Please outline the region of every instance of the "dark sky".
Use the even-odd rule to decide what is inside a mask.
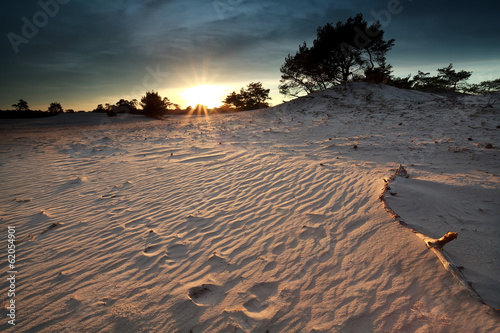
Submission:
[[[436,69],[453,63],[455,68],[473,71],[471,82],[500,78],[500,30],[498,22],[500,2],[496,1],[350,0],[310,1],[250,0],[118,0],[112,1],[74,0],[4,1],[0,16],[1,40],[0,44],[1,64],[0,108],[6,109],[21,98],[27,100],[32,109],[46,109],[51,102],[58,101],[66,108],[91,110],[99,103],[114,103],[120,99],[140,98],[146,90],[155,90],[184,107],[189,103],[180,95],[184,89],[203,84],[220,86],[228,92],[238,89],[253,81],[262,81],[265,87],[271,89],[272,103],[277,105],[285,98],[278,93],[280,74],[279,69],[288,53],[294,54],[302,42],[312,43],[318,27],[330,22],[344,21],[349,17],[361,12],[368,22],[380,19],[387,39],[396,38],[395,47],[388,54],[388,62],[394,66],[394,74],[402,76],[422,70],[435,74]]]

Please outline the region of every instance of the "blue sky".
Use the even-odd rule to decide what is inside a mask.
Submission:
[[[182,90],[203,84],[220,86],[228,92],[239,89],[251,82],[262,81],[265,87],[271,89],[272,104],[280,104],[285,97],[278,93],[280,74],[279,69],[287,55],[296,53],[299,45],[305,41],[309,44],[316,38],[316,28],[330,22],[344,21],[349,17],[361,12],[369,22],[380,18],[387,39],[395,38],[395,46],[388,54],[388,62],[394,66],[394,74],[400,76],[416,73],[418,69],[435,73],[436,69],[453,63],[455,68],[473,71],[471,82],[500,78],[500,38],[497,20],[500,4],[496,1],[458,1],[385,0],[362,1],[332,0],[328,1],[230,0],[119,0],[113,1],[43,0],[5,1],[0,16],[0,44],[1,64],[0,109],[7,109],[20,98],[27,100],[31,108],[45,110],[52,101],[61,102],[64,108],[91,110],[99,103],[114,103],[120,99],[140,98],[146,90],[155,90],[185,108],[188,102],[183,97]]]

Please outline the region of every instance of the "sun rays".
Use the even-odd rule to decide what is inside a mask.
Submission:
[[[186,104],[196,108],[197,105],[201,105],[205,106],[209,108],[213,108],[221,105],[226,93],[226,87],[217,85],[200,85],[192,87],[186,89],[180,94],[182,98],[186,101]]]

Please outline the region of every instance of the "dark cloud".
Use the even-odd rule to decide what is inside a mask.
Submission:
[[[20,98],[30,99],[33,104],[46,104],[52,100],[64,99],[77,105],[94,105],[105,97],[129,93],[142,83],[150,68],[159,68],[170,75],[162,81],[162,89],[189,84],[187,77],[236,83],[241,86],[261,78],[276,82],[271,88],[275,91],[279,80],[279,68],[287,54],[294,53],[302,42],[310,43],[314,40],[317,28],[328,22],[337,22],[361,12],[369,22],[381,18],[387,38],[396,38],[396,45],[389,55],[389,61],[396,66],[419,63],[423,66],[453,62],[499,61],[500,47],[496,17],[500,6],[494,1],[469,2],[401,0],[398,5],[395,0],[357,1],[339,0],[335,1],[223,0],[169,0],[69,1],[65,4],[60,4],[56,15],[50,18],[26,44],[20,44],[17,55],[7,36],[11,32],[22,36],[23,20],[43,19],[43,9],[36,0],[18,2],[9,1],[4,4],[0,19],[0,34],[4,36],[0,42],[2,81],[0,92],[0,108],[5,108]],[[390,6],[399,9],[397,13],[389,13]],[[48,4],[58,0],[41,0]]]

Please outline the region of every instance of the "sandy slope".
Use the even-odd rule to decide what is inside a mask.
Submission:
[[[133,117],[111,120],[98,115],[78,114],[46,119],[36,125],[14,120],[1,125],[0,216],[2,225],[16,225],[18,237],[26,237],[18,247],[18,321],[15,331],[120,332],[156,331],[175,332],[389,332],[477,332],[494,331],[500,323],[499,317],[477,302],[448,274],[422,241],[392,221],[378,200],[384,180],[400,162],[408,166],[412,179],[397,182],[390,203],[406,221],[435,238],[450,230],[459,232],[459,238],[445,247],[487,302],[499,307],[499,164],[498,108],[482,110],[488,98],[445,99],[439,96],[381,86],[354,84],[310,96],[264,111],[191,118],[174,117],[162,122]],[[6,227],[2,227],[1,238],[6,240]],[[55,222],[61,225],[41,233]],[[484,142],[492,143],[493,148],[485,149]],[[6,262],[1,263],[0,270],[7,271]],[[0,328],[8,329],[5,319]]]

